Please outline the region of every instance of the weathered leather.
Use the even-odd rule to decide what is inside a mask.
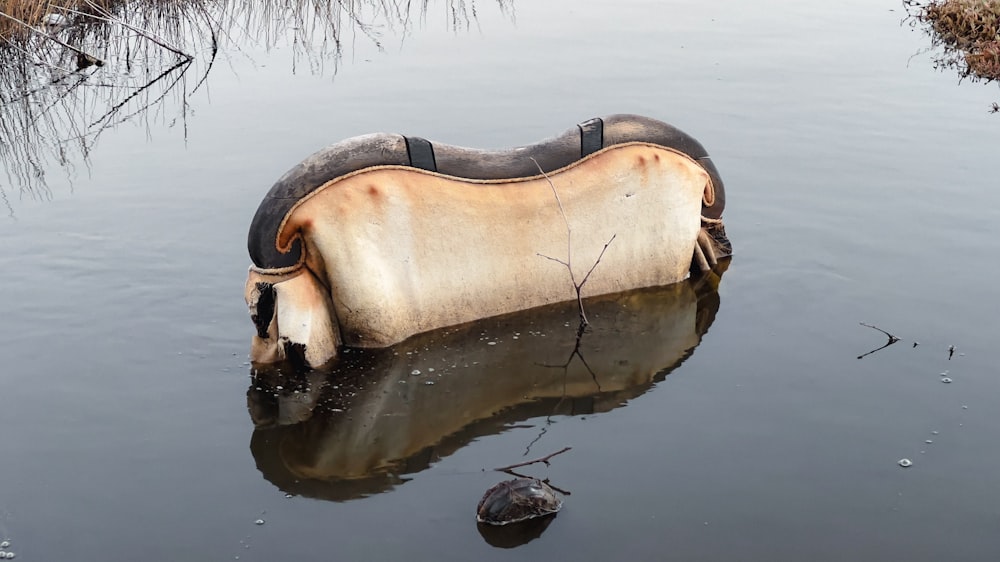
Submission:
[[[547,173],[563,168],[603,148],[634,142],[645,142],[676,150],[694,159],[710,176],[715,197],[711,205],[703,205],[702,216],[712,220],[721,218],[725,203],[724,185],[718,172],[703,146],[690,136],[671,125],[647,117],[621,114],[586,121],[560,135],[531,145],[494,151],[461,147],[395,134],[380,133],[352,138],[320,150],[287,172],[272,187],[260,205],[250,227],[248,247],[252,261],[258,268],[275,269],[296,265],[302,258],[302,241],[296,238],[287,252],[280,251],[277,242],[280,228],[291,210],[297,203],[330,180],[366,168],[389,165],[415,167],[459,178],[485,180],[537,177],[539,167]]]

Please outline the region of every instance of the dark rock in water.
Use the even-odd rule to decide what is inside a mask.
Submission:
[[[495,525],[505,525],[544,516],[558,512],[562,506],[562,502],[556,495],[553,489],[541,480],[530,478],[519,478],[497,483],[487,491],[477,506],[477,522]]]

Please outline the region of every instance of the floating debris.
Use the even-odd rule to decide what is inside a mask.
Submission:
[[[913,464],[911,460],[906,458],[905,458],[898,460],[898,465],[905,468],[909,467]]]
[[[551,487],[541,480],[533,478],[518,478],[497,483],[487,491],[477,506],[477,522],[493,525],[505,525],[557,513],[562,507],[562,502]]]

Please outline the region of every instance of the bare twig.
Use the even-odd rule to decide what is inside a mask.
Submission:
[[[900,341],[901,339],[880,328],[860,321],[860,325],[871,328],[883,333],[889,338],[887,343],[882,346],[872,350],[857,357],[857,359],[861,359],[866,356],[886,348]]]
[[[540,458],[494,469],[496,471],[506,472],[516,468],[538,463],[543,463],[547,466],[549,466],[549,459],[555,456],[571,450],[571,447],[567,446],[560,450]]]
[[[58,39],[52,35],[44,32],[24,22],[19,19],[0,11],[0,15],[17,23],[31,31],[48,39],[78,54],[88,57],[90,57],[99,62],[103,65],[103,61],[91,55],[76,47],[70,45]]]
[[[597,259],[590,269],[584,277],[580,284],[581,287],[586,283],[589,278],[591,274],[600,262],[604,254],[608,247],[611,243],[616,238],[616,234],[613,234],[609,240],[604,246]]]
[[[537,255],[565,266],[569,273],[571,282],[576,293],[581,333],[589,325],[582,299],[582,288],[603,257],[608,247],[615,238],[615,233],[604,246],[597,259],[581,281],[577,283],[572,266],[572,231],[559,195],[552,181],[535,159],[531,157],[537,168],[550,187],[556,200],[567,231],[567,260],[565,261],[539,253]]]
[[[112,14],[100,6],[90,0],[85,0],[86,4],[103,16],[101,19],[112,23],[116,23],[131,30],[158,45],[184,58],[188,61],[193,60],[193,57],[178,48],[173,46],[150,32],[131,25],[119,19],[114,18]]]
[[[573,495],[568,491],[560,488],[552,484],[550,480],[547,477],[546,479],[540,480],[549,486],[549,487],[565,496]],[[522,478],[532,479],[535,478],[512,470],[505,470],[501,471],[515,477]]]
[[[901,339],[888,332],[876,326],[872,325],[862,322],[858,323],[863,326],[871,328],[881,332],[886,335],[890,339],[891,343],[895,343]]]

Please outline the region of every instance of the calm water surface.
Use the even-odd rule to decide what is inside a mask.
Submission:
[[[827,2],[629,1],[594,4],[555,0],[515,3],[512,13],[482,1],[470,29],[451,30],[441,3],[408,31],[384,29],[382,53],[363,36],[347,42],[339,70],[312,73],[280,40],[274,49],[227,45],[205,88],[189,100],[188,135],[156,116],[107,131],[86,165],[48,170],[49,197],[6,191],[12,216],[0,220],[4,321],[0,334],[0,532],[21,560],[640,560],[992,560],[1000,548],[1000,381],[995,364],[1000,196],[995,175],[1000,123],[986,112],[998,91],[932,70],[925,35],[899,23],[904,14],[896,0]],[[247,266],[246,228],[263,194],[285,170],[324,144],[371,131],[396,131],[459,145],[501,147],[534,142],[596,115],[641,113],[673,123],[697,137],[711,153],[729,187],[726,222],[736,255],[708,311],[693,297],[630,301],[639,317],[603,315],[588,352],[607,386],[567,406],[547,384],[532,383],[538,394],[491,419],[430,418],[445,403],[434,389],[466,399],[503,376],[525,383],[515,355],[537,353],[511,340],[532,318],[487,322],[451,356],[440,356],[447,334],[399,349],[441,360],[467,360],[429,387],[406,381],[409,363],[391,356],[369,358],[378,369],[342,407],[355,416],[403,416],[345,450],[330,445],[349,424],[329,412],[301,424],[267,429],[280,416],[311,413],[256,387],[246,358],[252,329],[241,294]],[[573,493],[540,537],[514,549],[491,546],[474,525],[475,502],[501,475],[489,470],[567,447],[573,450],[526,471]],[[345,483],[329,477],[400,433],[420,430],[423,448],[372,479]],[[651,380],[609,382],[620,359],[663,371]],[[858,361],[886,338],[858,322],[875,323],[904,341]],[[556,340],[572,312],[549,317],[543,331]],[[378,402],[381,395],[410,397],[397,404]],[[583,377],[577,364],[565,376]]]

